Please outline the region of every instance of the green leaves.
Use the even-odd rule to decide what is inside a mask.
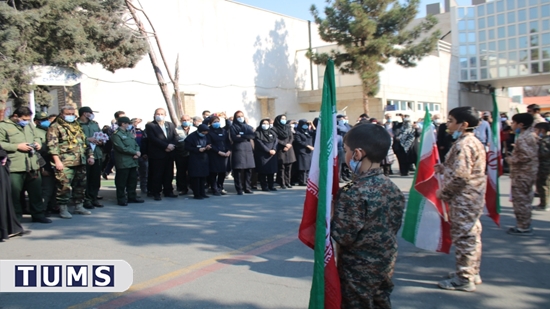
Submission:
[[[12,0],[0,2],[0,80],[3,80],[3,87],[7,87],[12,96],[24,94],[35,88],[29,84],[32,77],[28,69],[33,65],[45,65],[75,67],[79,63],[98,63],[111,72],[121,68],[134,67],[148,49],[146,42],[140,35],[124,25],[123,15],[127,12],[124,0]]]
[[[419,0],[400,1],[396,0],[330,0],[324,11],[326,18],[321,18],[316,7],[312,6],[311,11],[319,28],[319,33],[322,39],[328,42],[336,42],[344,50],[320,54],[308,52],[307,56],[317,64],[324,64],[329,58],[334,60],[335,64],[343,74],[351,74],[358,73],[363,81],[363,93],[369,96],[373,96],[378,92],[379,82],[379,73],[384,69],[381,65],[393,58],[400,65],[407,67],[412,67],[435,48],[440,35],[439,30],[426,35],[437,23],[437,19],[429,15],[424,21],[414,26],[409,26],[418,13]]]

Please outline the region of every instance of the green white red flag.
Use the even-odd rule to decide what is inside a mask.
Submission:
[[[500,227],[500,201],[499,182],[499,178],[502,174],[502,158],[500,136],[500,117],[495,92],[492,93],[493,107],[492,115],[493,121],[491,125],[491,139],[489,145],[489,150],[487,154],[488,161],[487,168],[487,188],[485,198],[486,203],[485,206],[485,213]]]
[[[439,252],[449,253],[451,245],[450,224],[448,217],[448,206],[436,197],[436,193],[440,186],[438,175],[435,174],[434,166],[440,162],[436,144],[435,128],[431,121],[431,119],[428,109],[426,108],[420,146],[420,154],[417,165],[417,169],[414,178],[409,194],[407,207],[405,213],[405,218],[401,235],[404,239],[412,243],[417,247],[427,250]]]
[[[314,249],[314,272],[309,304],[309,309],[339,309],[341,305],[341,296],[340,283],[335,261],[334,250],[331,242],[330,233],[331,210],[332,200],[339,187],[338,176],[336,128],[336,90],[333,60],[329,60],[326,65],[324,80],[321,113],[318,124],[314,151],[308,179],[306,195],[302,220],[299,229],[299,239],[308,246]]]

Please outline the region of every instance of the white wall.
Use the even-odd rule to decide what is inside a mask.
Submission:
[[[276,113],[291,111],[299,112],[304,111],[297,103],[296,88],[311,89],[309,66],[303,52],[309,47],[308,22],[229,1],[219,0],[188,0],[166,1],[140,0],[159,35],[169,66],[173,70],[177,54],[180,54],[180,90],[189,93],[194,93],[197,114],[206,109],[215,112],[226,111],[230,114],[239,109],[243,110],[254,125],[260,119],[260,108],[257,96],[276,97]],[[82,84],[82,103],[100,112],[96,117],[101,124],[109,123],[115,111],[124,110],[129,117],[138,117],[151,121],[154,108],[166,106],[147,55],[135,68],[118,70],[115,74],[103,70],[99,65],[82,65],[78,67],[85,75]],[[314,24],[312,24],[313,47],[322,44]],[[169,82],[168,75],[164,71],[164,79]]]

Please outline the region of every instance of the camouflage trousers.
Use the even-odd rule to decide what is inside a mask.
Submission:
[[[341,278],[342,303],[340,308],[353,309],[390,309],[391,307],[390,295],[394,286],[390,278],[384,281],[370,282],[346,280],[345,278]]]
[[[547,205],[549,197],[550,177],[550,173],[546,172],[541,172],[539,167],[539,172],[537,173],[536,184],[536,190],[539,196],[540,200],[540,201],[539,205],[545,207],[549,205]]]
[[[479,219],[482,213],[482,206],[470,207],[473,204],[467,205],[462,202],[460,206],[449,202],[451,226],[451,234],[452,242],[455,247],[456,271],[458,277],[464,280],[473,281],[474,276],[479,274],[481,261],[482,247],[481,237],[482,227],[481,223]]]
[[[72,197],[72,200],[78,205],[83,203],[86,186],[86,166],[84,163],[83,165],[71,167],[64,167],[62,171],[56,170],[55,174],[57,190],[56,195],[56,200],[58,205],[67,205]],[[72,190],[72,196],[71,195],[71,188]]]
[[[515,216],[517,221],[516,226],[522,229],[528,229],[531,225],[531,215],[533,198],[534,198],[533,186],[535,182],[535,178],[532,174],[522,173],[515,173],[511,175],[511,186],[512,202]]]

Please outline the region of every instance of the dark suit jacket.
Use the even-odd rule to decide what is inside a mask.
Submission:
[[[147,156],[152,159],[156,159],[175,158],[175,151],[169,152],[164,151],[168,146],[170,144],[176,145],[178,136],[174,124],[170,122],[166,122],[164,123],[166,130],[167,135],[165,136],[163,131],[157,122],[153,120],[153,122],[147,124],[145,128],[145,132],[147,136]]]

